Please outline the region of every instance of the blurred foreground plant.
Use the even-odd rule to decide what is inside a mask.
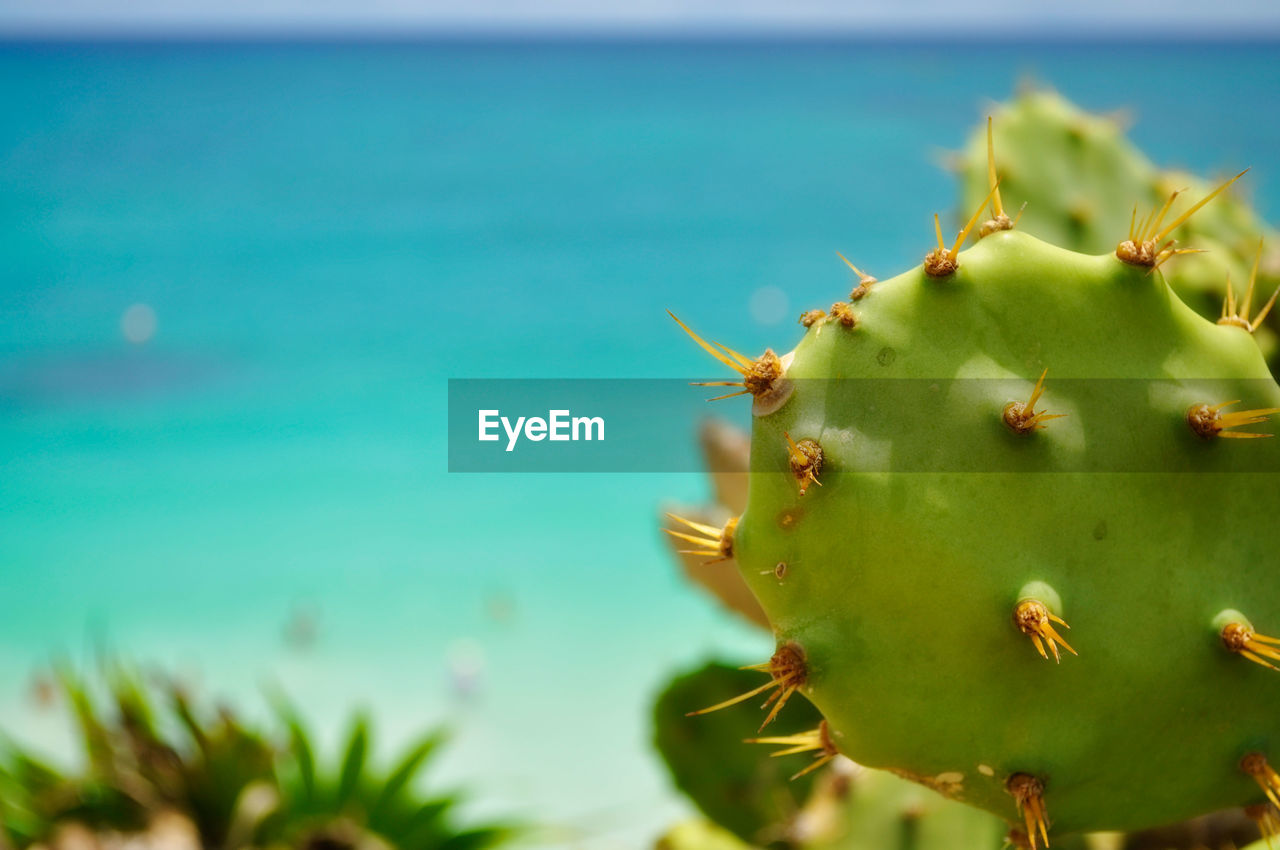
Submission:
[[[104,668],[100,690],[87,678],[65,670],[59,676],[61,691],[76,721],[85,763],[79,774],[66,773],[11,741],[0,742],[0,848],[54,847],[283,848],[478,850],[500,844],[512,835],[512,828],[498,824],[462,829],[453,824],[458,794],[422,795],[416,781],[445,736],[433,730],[401,754],[389,771],[379,771],[369,762],[370,723],[363,716],[354,722],[339,763],[332,770],[317,761],[311,736],[291,707],[279,700],[274,727],[265,732],[245,725],[226,707],[209,712],[195,704],[183,686],[167,678],[149,685],[132,667],[116,664]]]

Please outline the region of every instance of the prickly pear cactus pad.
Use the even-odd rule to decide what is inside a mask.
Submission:
[[[747,509],[722,529],[679,527],[710,560],[732,557],[771,621],[779,649],[759,667],[760,684],[729,711],[759,711],[765,724],[803,696],[827,721],[810,749],[891,771],[1009,820],[1016,843],[1043,847],[1056,832],[1144,829],[1228,807],[1280,803],[1280,640],[1280,520],[1280,441],[1269,439],[1280,397],[1238,304],[1221,323],[1200,317],[1173,294],[1160,269],[1187,245],[1171,243],[1185,220],[1226,192],[1226,184],[1200,197],[1176,196],[1136,214],[1105,254],[1090,257],[1056,247],[1017,230],[1015,202],[994,186],[955,243],[938,242],[920,266],[879,282],[858,270],[852,297],[803,316],[804,336],[792,352],[751,358],[693,335],[699,344],[740,376],[723,394],[752,396],[752,476]],[[938,404],[867,404],[858,386],[869,380],[938,387]]]

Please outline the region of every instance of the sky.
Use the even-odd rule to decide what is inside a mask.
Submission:
[[[10,35],[287,33],[550,32],[568,31],[714,33],[888,34],[941,36],[946,34],[1033,35],[1091,35],[1129,40],[1172,35],[1263,38],[1280,37],[1280,3],[1270,0],[1206,3],[1201,0],[1017,0],[996,4],[958,3],[953,0],[900,0],[890,3],[831,0],[631,0],[604,4],[596,0],[417,0],[85,0],[0,0],[0,34]]]

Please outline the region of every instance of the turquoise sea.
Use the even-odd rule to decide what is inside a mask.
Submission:
[[[678,580],[655,527],[658,504],[706,496],[701,475],[449,475],[446,470],[446,380],[451,377],[682,377],[705,374],[708,364],[663,314],[673,307],[711,336],[748,352],[797,339],[792,315],[848,289],[836,248],[880,274],[913,264],[930,245],[932,212],[954,213],[955,191],[943,164],[990,107],[1032,78],[1096,110],[1131,109],[1134,139],[1160,163],[1219,173],[1252,164],[1247,188],[1270,221],[1280,220],[1280,51],[1276,44],[1018,44],[806,42],[419,42],[366,43],[13,43],[0,45],[0,729],[67,755],[64,718],[39,709],[29,695],[35,671],[59,656],[87,663],[102,648],[176,669],[250,712],[264,712],[263,685],[282,685],[331,740],[354,706],[373,710],[384,748],[441,721],[456,732],[437,779],[471,788],[476,811],[512,813],[556,827],[552,844],[593,848],[641,846],[686,810],[648,749],[647,700],[673,670],[716,652],[752,660],[767,644]],[[147,343],[127,342],[121,319],[133,304],[155,320]],[[751,295],[772,286],[787,293],[785,309],[751,311]],[[694,422],[672,420],[671,440],[691,440]]]

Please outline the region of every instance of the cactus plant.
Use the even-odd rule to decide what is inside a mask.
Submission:
[[[765,726],[801,694],[821,711],[826,727],[813,733],[810,750],[832,749],[870,767],[882,768],[1007,819],[1012,841],[1033,848],[1078,830],[1142,830],[1234,805],[1280,804],[1280,720],[1273,707],[1279,693],[1280,587],[1270,580],[1267,555],[1280,545],[1280,494],[1269,475],[1280,460],[1280,442],[1260,439],[1280,400],[1247,320],[1208,321],[1186,306],[1165,283],[1164,271],[1189,249],[1173,242],[1190,216],[1226,194],[1230,181],[1190,202],[1174,193],[1118,228],[1108,253],[1092,256],[1057,247],[1017,229],[994,182],[955,241],[946,245],[935,217],[937,245],[917,267],[879,283],[861,271],[850,299],[812,319],[795,350],[750,358],[684,329],[713,357],[739,375],[728,394],[752,396],[752,478],[746,510],[719,528],[680,528],[709,560],[731,557],[771,621],[778,645],[753,688],[707,709],[763,700]],[[977,230],[988,202],[993,217]]]
[[[771,753],[805,765],[789,783],[776,769],[766,774],[774,787],[768,791],[760,780],[760,759],[753,759],[727,729],[736,726],[738,736],[759,742],[749,716],[710,715],[714,721],[682,711],[689,704],[713,704],[754,686],[750,671],[713,661],[698,670],[677,675],[665,689],[654,708],[655,745],[678,787],[705,812],[721,809],[714,801],[735,798],[733,806],[725,809],[736,822],[746,815],[757,836],[774,837],[798,848],[877,850],[996,846],[990,839],[993,816],[951,800],[888,773],[858,766],[843,758],[812,758],[806,763],[793,745]],[[1252,841],[1261,832],[1272,837],[1280,826],[1280,814],[1270,805],[1228,809],[1169,825],[1132,833],[1090,833],[1067,845],[1099,850],[1236,850]],[[740,513],[746,506],[750,434],[722,420],[710,419],[700,425],[698,433],[715,499],[715,506],[691,509],[702,517]],[[768,630],[763,614],[738,570],[709,566],[691,555],[678,553],[685,541],[668,537],[687,576],[725,608]],[[751,845],[706,816],[674,824],[658,841],[655,850],[747,850]],[[793,783],[829,762],[837,769],[804,792],[803,803]],[[783,718],[804,725],[813,715]],[[782,730],[770,727],[770,738],[781,737]],[[748,797],[740,793],[745,786],[754,789]],[[1263,841],[1250,850],[1263,850]]]

